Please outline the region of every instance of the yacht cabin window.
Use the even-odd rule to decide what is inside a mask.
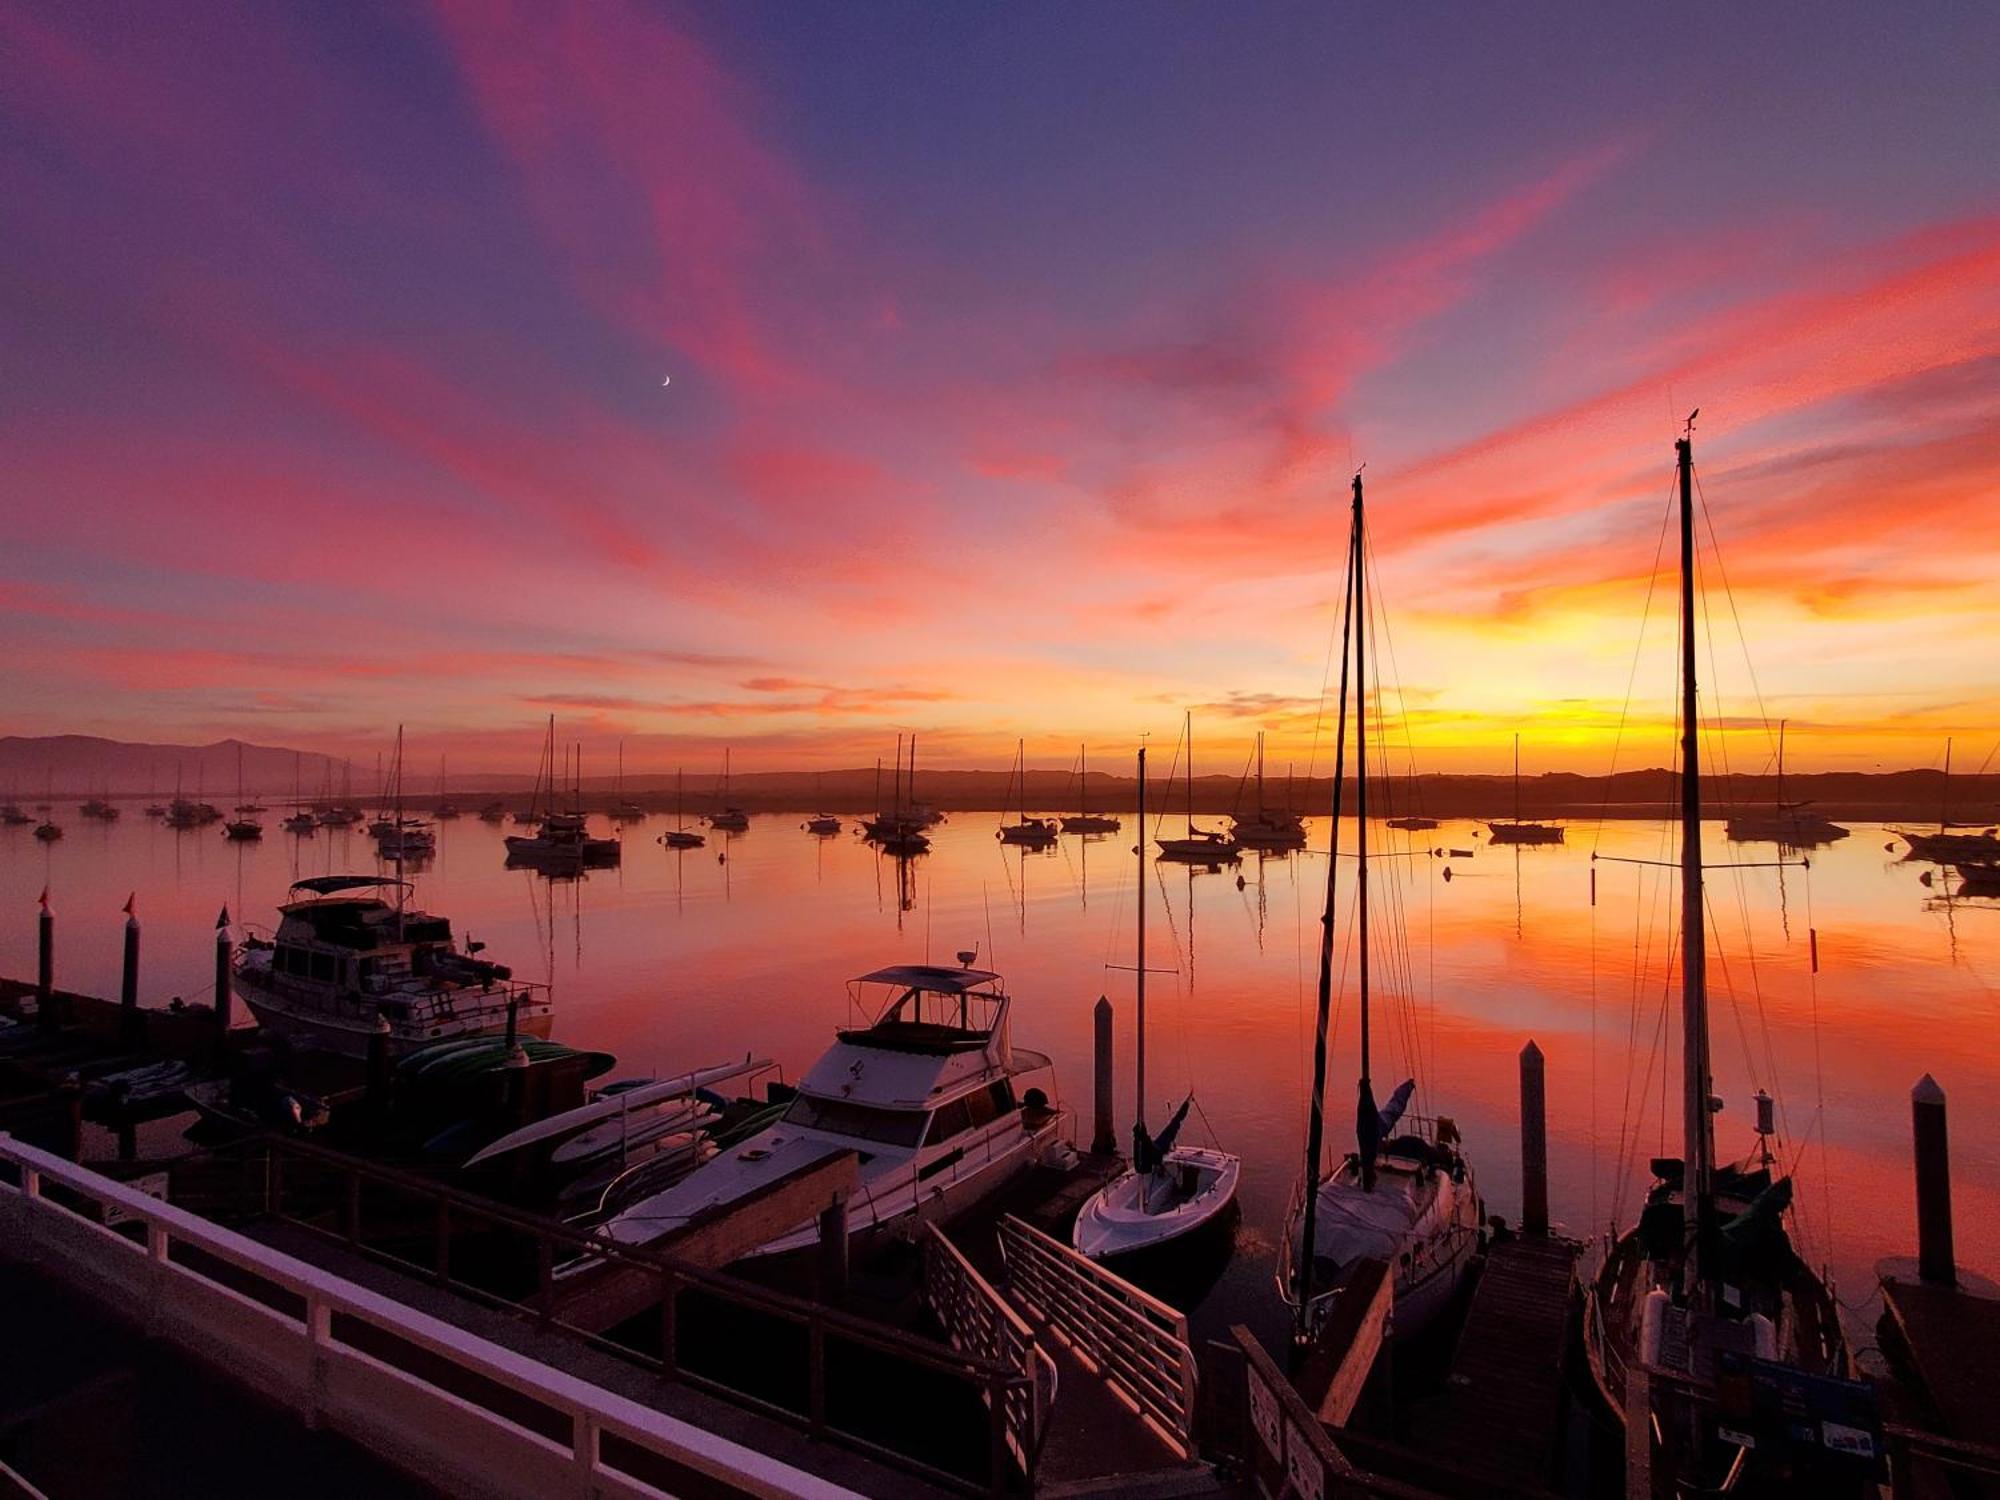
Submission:
[[[928,1116],[924,1111],[886,1109],[849,1100],[833,1100],[801,1094],[796,1097],[784,1116],[786,1122],[853,1138],[913,1148],[922,1140]]]

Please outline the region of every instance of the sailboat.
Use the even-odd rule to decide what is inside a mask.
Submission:
[[[626,797],[623,785],[623,739],[618,743],[615,794],[609,815],[613,821],[618,823],[641,822],[647,818],[646,810],[638,804]]]
[[[534,836],[509,835],[504,839],[509,864],[526,864],[547,872],[570,873],[588,866],[614,866],[621,861],[622,845],[615,839],[593,837],[588,833],[587,820],[580,808],[576,777],[571,777],[571,809],[561,811],[553,714],[550,718],[530,810],[538,827]]]
[[[841,821],[837,816],[823,811],[810,816],[803,826],[804,830],[816,836],[829,836],[838,835],[841,831]],[[824,803],[823,786],[823,777],[817,772],[815,778],[816,801]]]
[[[1726,823],[1726,838],[1736,842],[1771,841],[1788,848],[1801,849],[1819,846],[1848,836],[1850,831],[1812,810],[1810,802],[1786,801],[1784,794],[1784,756],[1786,721],[1780,720],[1776,756],[1777,789],[1774,808],[1768,812],[1735,814]]]
[[[1952,832],[1953,828],[1969,826],[1950,822],[1950,788],[1952,739],[1946,740],[1938,831],[1930,834],[1893,830],[1908,847],[1908,858],[1950,863],[1963,859],[1981,864],[2000,862],[2000,833],[1991,827],[1977,833]]]
[[[302,793],[302,754],[295,751],[294,790],[291,805],[293,810],[281,822],[281,827],[287,832],[300,837],[313,835],[318,825],[318,820],[305,804]]]
[[[392,860],[422,859],[436,852],[435,831],[419,819],[405,817],[403,811],[404,750],[403,727],[399,724],[389,779],[381,791],[388,804],[388,815],[371,826],[379,857]]]
[[[739,832],[747,830],[749,823],[748,815],[745,810],[729,803],[730,771],[730,750],[726,747],[719,796],[721,807],[709,815],[708,820],[711,828],[725,832]]]
[[[1238,862],[1241,850],[1229,835],[1213,830],[1197,829],[1192,816],[1192,725],[1190,712],[1185,715],[1183,737],[1186,751],[1186,831],[1182,838],[1155,838],[1160,858],[1165,860],[1208,865]]]
[[[439,773],[438,800],[433,812],[433,818],[437,821],[458,820],[461,816],[461,810],[446,799],[446,758],[441,755]]]
[[[930,848],[930,839],[925,830],[928,824],[938,820],[919,805],[906,799],[903,737],[899,734],[893,780],[891,809],[877,813],[876,817],[862,824],[863,837],[889,853],[908,856],[923,853]],[[909,798],[914,795],[914,765],[916,736],[909,736],[907,784]],[[876,798],[879,807],[879,762],[878,758]]]
[[[1408,778],[1410,800],[1409,805],[1415,812],[1386,818],[1385,825],[1389,828],[1401,831],[1427,831],[1441,827],[1439,820],[1422,813],[1413,755]]]
[[[1783,1221],[1793,1195],[1790,1177],[1773,1176],[1769,1099],[1759,1096],[1756,1150],[1738,1165],[1717,1165],[1715,1143],[1701,825],[1691,418],[1686,435],[1676,442],[1680,538],[1680,909],[1682,1004],[1682,1157],[1653,1161],[1655,1179],[1637,1223],[1615,1240],[1588,1291],[1584,1322],[1586,1351],[1599,1391],[1620,1422],[1644,1421],[1673,1455],[1666,1461],[1682,1485],[1747,1492],[1795,1493],[1773,1467],[1787,1464],[1786,1443],[1748,1433],[1758,1423],[1747,1400],[1753,1360],[1780,1389],[1829,1384],[1848,1370],[1845,1345],[1831,1291],[1792,1249]],[[1745,1396],[1742,1415],[1683,1421],[1665,1407],[1692,1392],[1723,1401],[1740,1380]],[[1647,1411],[1627,1411],[1631,1379],[1643,1369],[1650,1377]]]
[[[1492,822],[1488,824],[1491,841],[1496,844],[1533,845],[1561,844],[1565,841],[1564,828],[1557,824],[1532,820],[1524,821],[1520,814],[1520,736],[1514,735],[1514,771],[1513,776],[1515,812],[1511,822]]]
[[[1288,806],[1281,809],[1269,806],[1265,791],[1265,733],[1259,730],[1256,738],[1255,767],[1257,806],[1255,813],[1247,818],[1233,818],[1230,833],[1235,842],[1246,847],[1271,850],[1302,849],[1307,841],[1307,832],[1302,818]]]
[[[1088,780],[1086,747],[1080,743],[1077,774],[1078,796],[1078,813],[1060,818],[1061,833],[1084,835],[1118,832],[1121,827],[1121,820],[1114,816],[1090,812],[1087,806]]]
[[[1002,842],[1032,848],[1046,848],[1054,843],[1059,835],[1054,820],[1039,817],[1029,818],[1025,812],[1025,742],[1017,741],[1017,756],[1010,782],[1010,793],[1018,792],[1018,799],[1015,804],[1016,820],[1010,823],[1004,821],[995,834]]]
[[[1361,1261],[1379,1259],[1393,1268],[1394,1337],[1413,1338],[1447,1308],[1470,1271],[1480,1244],[1483,1212],[1471,1166],[1459,1149],[1458,1132],[1450,1119],[1405,1119],[1417,1080],[1405,1079],[1379,1107],[1373,1090],[1367,793],[1367,610],[1363,486],[1358,473],[1353,480],[1352,517],[1328,872],[1320,941],[1314,1074],[1304,1166],[1280,1244],[1278,1290],[1295,1312],[1297,1341],[1305,1346]],[[1347,749],[1349,643],[1352,661],[1356,805],[1355,910],[1349,941],[1358,956],[1358,1069],[1355,1146],[1331,1173],[1323,1173],[1322,1154],[1344,759]]]
[[[224,834],[227,839],[240,842],[261,840],[263,833],[262,823],[254,816],[255,806],[244,798],[243,777],[243,747],[240,740],[237,745],[237,773],[239,802],[235,810],[239,816],[225,823]]]
[[[705,837],[702,833],[685,827],[683,813],[683,796],[684,772],[677,768],[676,778],[675,825],[661,836],[659,842],[669,849],[688,849],[702,847],[705,843]]]
[[[1241,1158],[1214,1148],[1176,1144],[1194,1098],[1185,1099],[1156,1137],[1146,1127],[1146,862],[1143,842],[1138,846],[1135,1069],[1136,1083],[1132,1165],[1085,1202],[1071,1234],[1075,1248],[1093,1261],[1129,1257],[1187,1240],[1207,1228],[1227,1223],[1226,1212],[1234,1200],[1241,1173]],[[1146,751],[1138,751],[1138,817],[1144,827]]]

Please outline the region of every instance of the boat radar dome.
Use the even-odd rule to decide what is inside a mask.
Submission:
[[[979,955],[976,948],[971,950],[959,950],[956,956],[962,968],[970,968]]]

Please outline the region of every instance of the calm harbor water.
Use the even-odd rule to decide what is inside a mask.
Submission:
[[[420,871],[416,899],[524,976],[554,984],[559,1039],[617,1053],[622,1073],[683,1069],[756,1052],[798,1077],[849,1017],[846,979],[874,967],[971,951],[1008,978],[1018,1044],[1050,1052],[1081,1138],[1090,1132],[1091,1006],[1101,992],[1117,1006],[1120,1138],[1129,1140],[1133,1004],[1133,961],[1134,830],[1034,855],[997,843],[997,814],[959,813],[937,831],[934,851],[901,868],[852,836],[809,837],[798,816],[758,815],[748,831],[678,855],[653,842],[668,819],[629,826],[623,867],[556,884],[503,866],[502,830],[471,819],[440,825],[439,854]],[[1732,1157],[1752,1149],[1755,1089],[1778,1096],[1784,1163],[1797,1166],[1801,1248],[1831,1268],[1851,1313],[1872,1322],[1873,1262],[1914,1246],[1907,1090],[1928,1070],[1950,1093],[1958,1244],[1967,1264],[2000,1267],[2000,1051],[1991,1042],[2000,972],[2000,903],[1947,896],[1957,877],[1900,861],[1880,828],[1862,827],[1803,867],[1718,869],[1709,876],[1719,1148]],[[1590,857],[1671,860],[1671,839],[1653,824],[1572,825],[1562,848],[1489,849],[1478,825],[1450,822],[1432,833],[1370,835],[1392,855],[1372,864],[1378,1094],[1415,1071],[1419,1109],[1457,1120],[1491,1214],[1519,1215],[1516,1054],[1531,1036],[1547,1054],[1553,1216],[1578,1235],[1631,1219],[1649,1156],[1678,1153],[1678,1012],[1671,1008],[1674,871]],[[1148,864],[1152,966],[1149,1038],[1149,1110],[1156,1125],[1191,1086],[1201,1107],[1189,1130],[1245,1158],[1236,1258],[1196,1312],[1198,1333],[1244,1319],[1269,1336],[1282,1326],[1271,1285],[1275,1241],[1300,1164],[1325,855],[1317,851],[1211,872]],[[36,898],[46,884],[58,921],[57,982],[115,997],[124,899],[134,892],[143,926],[142,1003],[207,998],[216,911],[267,932],[291,879],[379,868],[364,833],[324,831],[301,841],[273,830],[260,845],[229,844],[216,829],[177,833],[131,811],[111,826],[59,812],[68,836],[43,847],[24,829],[0,829],[0,974],[33,977]],[[1329,1087],[1329,1142],[1344,1148],[1352,1114],[1356,1026],[1344,859],[1336,956],[1344,961]],[[1710,826],[1711,861],[1770,861],[1771,846],[1728,846]]]

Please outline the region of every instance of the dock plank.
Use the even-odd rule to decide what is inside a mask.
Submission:
[[[1885,1306],[1900,1333],[1915,1372],[1950,1437],[1991,1448],[2000,1447],[2000,1402],[1993,1398],[2000,1386],[2000,1300],[1971,1295],[1957,1289],[1887,1276],[1881,1281]]]
[[[1496,1244],[1489,1250],[1454,1356],[1446,1391],[1420,1405],[1411,1416],[1415,1445],[1478,1455],[1479,1470],[1518,1483],[1544,1485],[1548,1480],[1563,1418],[1566,1336],[1575,1263],[1581,1247],[1572,1241],[1521,1237]]]

